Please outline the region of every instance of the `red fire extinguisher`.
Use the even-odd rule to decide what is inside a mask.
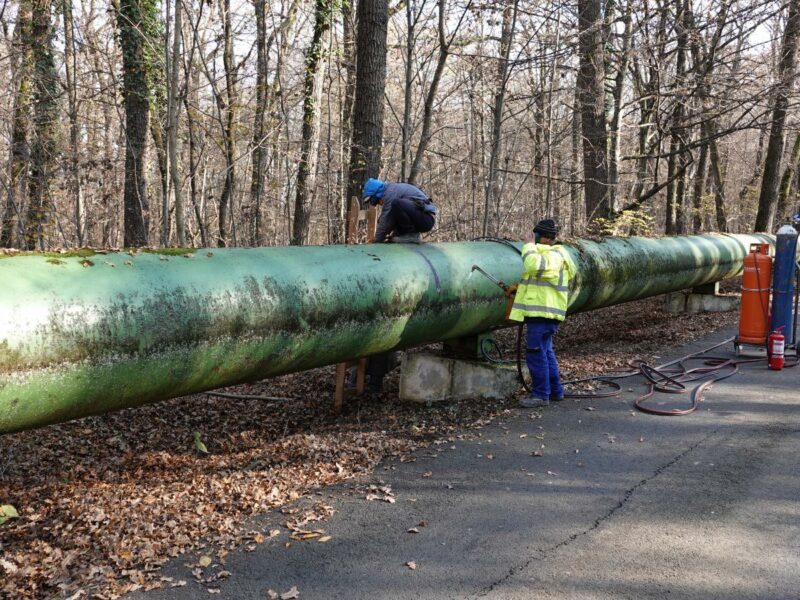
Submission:
[[[784,336],[781,332],[783,326],[779,327],[769,335],[768,342],[768,359],[769,368],[773,370],[781,370],[784,366],[784,352],[785,340]]]

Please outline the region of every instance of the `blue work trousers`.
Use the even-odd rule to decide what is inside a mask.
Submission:
[[[560,322],[555,320],[535,319],[526,319],[527,329],[527,350],[526,361],[532,380],[531,384],[533,397],[546,400],[563,397],[564,391],[560,378],[558,364],[553,348],[553,339],[558,329]]]

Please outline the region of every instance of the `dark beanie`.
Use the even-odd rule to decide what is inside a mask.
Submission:
[[[533,229],[534,233],[538,233],[544,237],[555,239],[558,233],[558,227],[553,219],[545,219],[539,221]]]

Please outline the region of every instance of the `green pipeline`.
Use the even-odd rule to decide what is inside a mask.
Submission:
[[[521,260],[517,249],[492,241],[413,245],[385,244],[375,245],[201,250],[184,253],[103,253],[59,256],[31,254],[0,259],[0,433],[21,430],[325,365],[385,351],[476,334],[504,325],[505,300],[499,288],[470,268],[474,263],[508,283],[521,276]],[[588,310],[721,280],[739,274],[750,243],[771,238],[739,235],[705,235],[655,239],[617,238],[599,242],[582,240],[564,244],[577,268],[570,299],[570,313]]]

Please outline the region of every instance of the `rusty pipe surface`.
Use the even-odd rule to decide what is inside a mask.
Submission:
[[[501,290],[487,278],[471,274],[474,263],[503,281],[514,282],[521,276],[521,258],[513,247],[488,241],[414,245],[390,244],[149,252],[34,254],[0,257],[0,433],[21,430],[339,362],[386,351],[471,335],[503,326],[506,301]],[[571,285],[570,312],[593,309],[725,279],[739,274],[750,243],[772,239],[764,236],[706,235],[665,238],[616,238],[600,241],[578,240],[564,244],[577,273]]]

